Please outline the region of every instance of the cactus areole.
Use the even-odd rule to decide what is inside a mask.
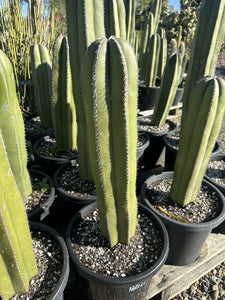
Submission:
[[[119,242],[127,244],[135,232],[137,213],[137,203],[135,191],[136,173],[137,126],[137,93],[138,71],[136,59],[132,48],[128,42],[121,38],[110,37],[109,39],[104,38],[96,41],[91,44],[86,53],[83,62],[81,74],[82,80],[82,87],[85,105],[86,115],[88,122],[88,140],[90,152],[90,156],[94,179],[97,189],[97,194],[98,208],[102,232],[105,237],[110,241],[111,247]]]

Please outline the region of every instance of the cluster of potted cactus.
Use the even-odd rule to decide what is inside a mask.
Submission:
[[[97,201],[77,212],[70,222],[66,232],[67,246],[71,257],[79,273],[89,280],[92,293],[95,299],[146,299],[152,276],[166,263],[184,265],[196,260],[210,231],[225,219],[225,198],[214,186],[202,180],[221,125],[225,108],[225,81],[213,76],[216,58],[223,38],[225,17],[225,2],[221,0],[215,2],[205,0],[202,5],[186,82],[184,96],[184,109],[182,117],[180,135],[180,144],[175,166],[174,173],[163,173],[161,177],[153,176],[146,180],[142,188],[141,195],[142,203],[138,203],[136,192],[138,123],[137,113],[138,103],[138,62],[133,48],[134,44],[135,1],[111,0],[66,0],[68,36],[60,36],[55,40],[52,63],[43,45],[33,45],[31,50],[32,72],[35,89],[38,111],[44,126],[53,128],[58,146],[67,151],[72,151],[77,148],[80,178],[95,183],[97,192]],[[0,222],[0,251],[1,255],[0,270],[0,296],[5,300],[17,293],[25,293],[29,287],[29,282],[38,271],[36,265],[24,204],[31,191],[31,184],[27,168],[27,158],[25,143],[24,125],[16,94],[12,67],[6,55],[0,49],[0,148],[2,155],[0,166],[1,173]],[[140,229],[140,224],[144,218],[149,219],[159,238],[157,258],[137,273],[117,278],[100,274],[91,270],[87,265],[82,263],[72,246],[77,226],[86,222],[95,237],[88,242],[94,244],[98,237],[110,251],[132,244]],[[181,80],[183,56],[177,48],[167,60],[165,31],[161,28],[157,34],[162,0],[153,0],[150,13],[147,19],[142,38],[139,62],[142,67],[141,73],[150,85],[154,86],[158,75],[161,80],[157,100],[151,120],[151,126],[164,126],[178,86]],[[189,204],[196,205],[200,186],[206,186],[209,191],[216,195],[220,210],[214,219],[198,224],[189,222],[184,218],[167,211],[161,203],[153,205],[148,197],[148,191],[153,181],[169,180],[170,186],[167,199],[180,209],[186,209]],[[201,34],[208,23],[209,39]],[[203,39],[206,44],[204,52],[198,51]],[[154,154],[147,152],[146,160],[150,161]],[[68,268],[62,285],[65,286],[69,273]],[[92,223],[100,223],[98,233]],[[66,263],[68,265],[68,253],[65,249]],[[92,219],[91,215],[97,216],[97,221]],[[85,261],[90,261],[86,254]],[[160,64],[156,61],[160,56]],[[150,136],[150,146],[153,140]],[[75,248],[79,248],[78,241]]]

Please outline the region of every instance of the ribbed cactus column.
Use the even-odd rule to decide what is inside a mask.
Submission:
[[[137,2],[136,0],[123,0],[125,5],[126,17],[126,26],[127,38],[126,38],[132,46],[134,46],[135,40],[135,14]]]
[[[182,59],[180,54],[174,54],[173,56],[169,58],[168,62],[166,65],[162,80],[160,87],[159,93],[151,121],[151,124],[157,126],[163,126],[169,113],[170,108],[173,102],[177,89],[178,86],[180,82],[182,67]]]
[[[124,2],[123,0],[106,0],[108,1],[104,1],[104,6],[105,14],[104,12],[105,21],[105,25],[106,37],[110,37],[111,35],[119,37],[126,39],[126,13],[125,9]]]
[[[83,60],[82,71],[82,86],[88,123],[88,135],[92,167],[97,190],[98,207],[103,235],[109,239],[111,246],[115,245],[117,242],[128,243],[130,238],[134,234],[136,226],[137,204],[135,191],[136,173],[137,121],[137,90],[138,72],[136,60],[133,50],[129,43],[123,39],[111,37],[110,39],[103,39],[95,41],[88,49]]]
[[[87,133],[86,120],[84,110],[84,104],[81,91],[80,80],[80,71],[82,59],[87,48],[90,44],[98,38],[101,38],[105,36],[104,21],[104,0],[66,0],[66,8],[68,37],[69,45],[73,87],[73,93],[75,101],[77,120],[77,129],[78,133],[77,138],[78,154],[79,170],[81,179],[85,179],[91,181],[93,180],[90,164],[88,144],[87,141]]]
[[[76,148],[77,131],[76,120],[76,113],[75,104],[73,96],[72,85],[71,71],[70,66],[68,41],[66,36],[59,36],[55,41],[53,49],[53,56],[52,79],[52,101],[54,105],[54,125],[57,145],[61,148],[70,151]]]
[[[46,127],[53,127],[52,115],[51,100],[51,90],[52,70],[50,57],[48,51],[46,47],[40,44],[33,44],[30,49],[31,55],[31,62],[32,78],[34,86],[36,104],[40,117],[42,125]]]
[[[19,105],[16,93],[15,80],[14,78],[12,66],[9,60],[2,50],[0,50],[0,125],[1,135],[4,142],[4,146],[7,153],[7,157],[19,190],[22,198],[25,202],[28,196],[32,191],[29,175],[27,171],[27,154],[25,146],[25,132],[22,114]]]
[[[155,86],[157,74],[158,65],[160,48],[160,38],[159,34],[153,34],[149,40],[148,42],[147,49],[146,62],[145,66],[146,70],[145,72],[146,76],[146,82],[149,87],[151,87]]]
[[[196,82],[203,76],[213,76],[215,71],[216,64],[219,52],[222,44],[224,40],[225,26],[225,0],[218,0],[216,1],[208,0],[203,1],[200,9],[200,13],[194,39],[188,70],[187,78],[185,84],[183,99],[183,105],[182,122],[183,122],[188,108],[190,96],[194,87]]]
[[[162,78],[164,70],[167,60],[167,44],[166,33],[164,28],[161,28],[160,31],[160,47],[159,58],[157,74],[159,78]]]
[[[151,5],[151,9],[150,7],[152,14],[153,12],[154,18],[154,32],[156,33],[158,29],[158,25],[160,20],[160,16],[162,7],[162,0],[152,0]]]
[[[191,95],[184,123],[181,126],[179,149],[176,160],[174,174],[173,184],[172,184],[170,196],[172,200],[182,205],[185,205],[192,201],[195,201],[206,169],[214,146],[221,127],[225,109],[225,81],[221,79],[208,76],[200,80],[195,87]]]

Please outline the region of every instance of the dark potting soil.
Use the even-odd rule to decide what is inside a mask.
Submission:
[[[91,270],[104,276],[119,277],[125,277],[137,274],[145,270],[154,264],[159,257],[162,251],[162,237],[160,232],[156,225],[147,217],[144,214],[138,215],[138,221],[135,234],[131,239],[128,245],[119,243],[113,247],[111,247],[107,239],[102,236],[97,210],[94,211],[78,224],[74,225],[71,235],[71,238],[73,250],[79,261]]]
[[[38,174],[31,173],[30,175],[32,186],[32,193],[29,195],[27,203],[25,203],[25,208],[28,215],[33,211],[39,207],[44,206],[50,194],[50,187],[47,180],[47,177],[44,177]]]
[[[28,300],[35,299],[39,300],[48,299],[49,296],[53,291],[60,278],[62,272],[63,266],[63,256],[61,248],[59,244],[51,237],[47,234],[42,232],[31,231],[32,240],[32,244],[37,264],[38,274],[31,279],[28,293],[21,295],[16,295],[10,299],[13,300]]]
[[[96,188],[94,183],[89,182],[85,180],[81,180],[80,177],[79,171],[78,164],[77,164],[73,166],[73,167],[69,165],[69,166],[65,168],[58,179],[58,183],[59,187],[63,189],[66,192],[72,195],[82,197],[92,196],[96,196]]]
[[[225,161],[223,160],[214,160],[209,162],[206,170],[206,174],[210,179],[223,186],[225,186]]]
[[[218,201],[217,195],[209,190],[206,185],[202,185],[195,202],[192,202],[185,206],[181,206],[170,199],[169,195],[172,182],[172,179],[165,179],[156,182],[148,187],[146,195],[151,204],[163,214],[164,214],[179,221],[185,221],[189,223],[201,223],[209,221],[217,217],[221,211],[222,205],[220,201]]]
[[[137,146],[140,147],[146,143],[147,142],[147,138],[144,133],[140,132],[138,132],[138,139]]]
[[[165,137],[166,143],[172,148],[176,150],[180,149],[179,148],[180,132],[176,132],[170,135]]]
[[[76,150],[72,151],[68,151],[59,147],[58,146],[56,143],[56,139],[52,137],[48,136],[50,137],[45,137],[39,144],[37,149],[39,154],[52,158],[66,158],[75,157],[77,156],[77,152]]]
[[[48,128],[44,127],[41,123],[40,117],[38,116],[30,119],[25,122],[25,131],[30,133],[51,135],[52,133],[53,135],[53,130],[52,128]]]
[[[138,129],[141,130],[149,132],[159,133],[163,132],[168,133],[171,128],[169,123],[166,123],[162,126],[152,126],[151,123],[151,117],[145,117],[141,118],[142,117],[138,118]]]

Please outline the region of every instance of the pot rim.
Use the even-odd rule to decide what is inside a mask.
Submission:
[[[173,177],[174,172],[172,171],[168,171],[155,175],[154,175],[150,177],[146,180],[142,186],[141,191],[141,198],[142,200],[145,204],[147,206],[162,219],[165,224],[170,224],[171,226],[175,226],[181,229],[185,227],[185,230],[189,230],[190,232],[201,231],[206,231],[210,228],[212,229],[218,226],[225,218],[225,198],[224,196],[219,189],[208,181],[204,179],[202,181],[203,184],[208,185],[211,190],[214,190],[217,194],[223,206],[221,211],[219,215],[214,219],[203,223],[185,223],[181,221],[174,219],[173,219],[166,215],[161,213],[155,208],[150,203],[146,196],[146,190],[150,184],[151,181],[155,182],[154,181],[167,178],[172,179]]]
[[[107,285],[110,285],[114,287],[120,287],[121,285],[128,286],[134,284],[138,282],[143,282],[143,286],[147,280],[158,272],[165,263],[168,255],[169,249],[169,240],[166,228],[162,221],[158,217],[157,215],[152,212],[145,206],[139,203],[138,206],[141,210],[145,210],[157,224],[162,234],[163,242],[163,247],[162,252],[159,257],[157,261],[154,265],[150,267],[146,270],[138,274],[122,278],[122,277],[115,278],[111,277],[104,276],[97,273],[95,273],[86,267],[79,261],[74,253],[72,248],[70,235],[72,227],[75,221],[82,218],[96,208],[97,208],[97,202],[95,202],[86,206],[77,212],[74,216],[69,223],[66,232],[66,240],[69,253],[72,260],[75,265],[78,269],[78,271],[82,276],[91,281],[99,281]]]

